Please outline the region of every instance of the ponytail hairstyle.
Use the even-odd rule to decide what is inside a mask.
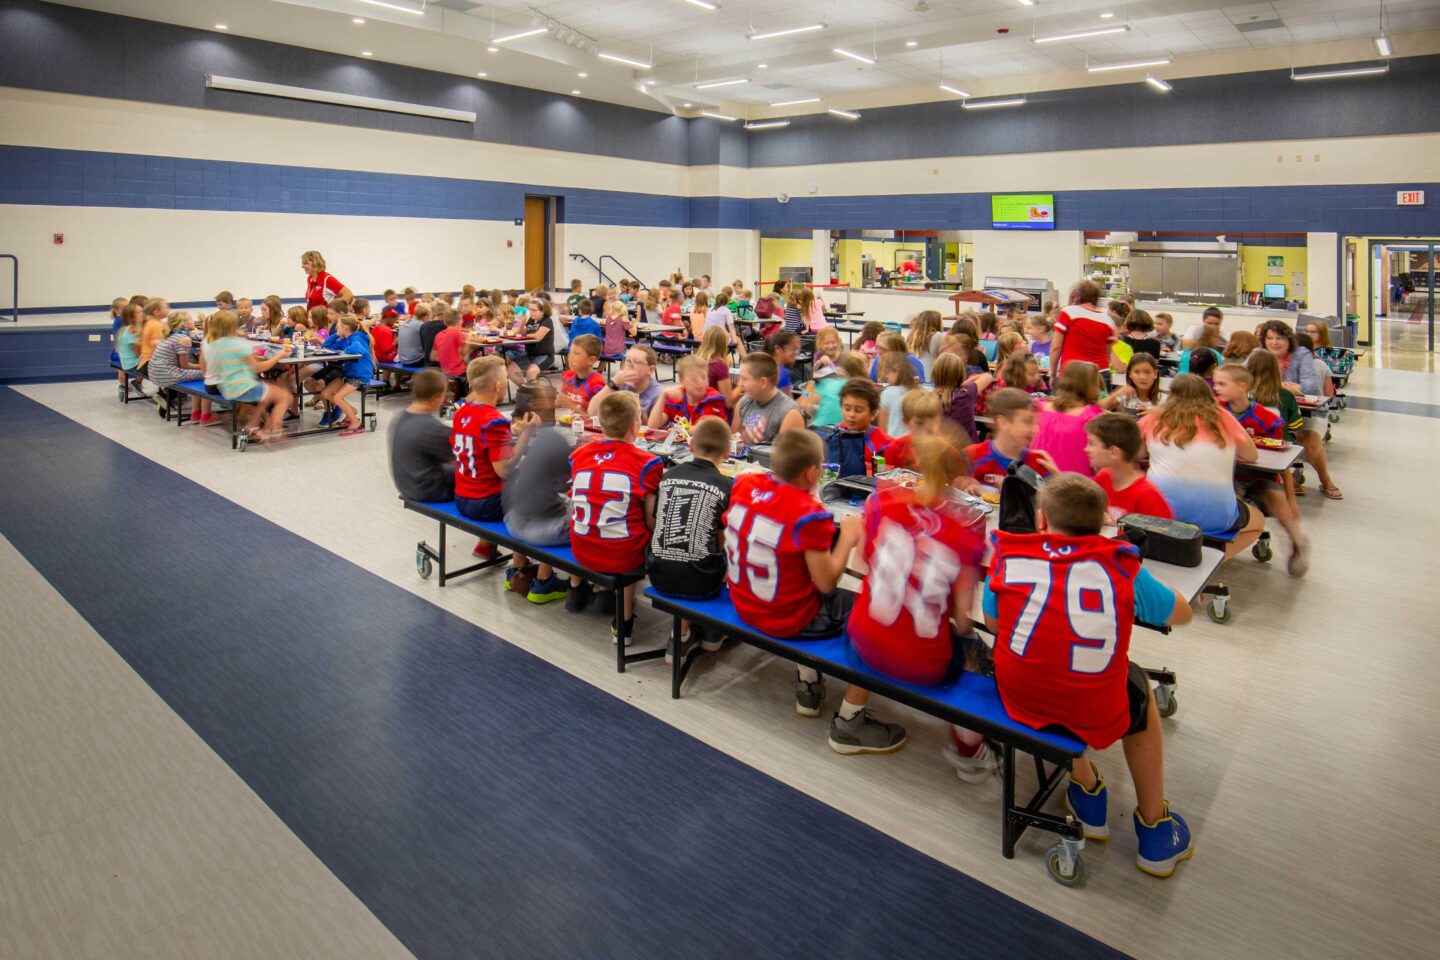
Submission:
[[[133,334],[138,335],[143,325],[144,313],[144,306],[133,298],[122,308],[121,315],[125,328]]]
[[[1220,409],[1212,389],[1203,378],[1192,374],[1175,377],[1165,402],[1146,415],[1154,423],[1153,436],[1157,439],[1182,448],[1195,437],[1201,424],[1208,428],[1222,449],[1226,444]]]

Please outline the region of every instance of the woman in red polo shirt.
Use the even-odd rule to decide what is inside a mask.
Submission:
[[[1110,348],[1119,335],[1110,315],[1097,307],[1102,290],[1094,281],[1083,281],[1072,291],[1070,304],[1061,311],[1055,320],[1050,352],[1052,369],[1057,374],[1071,361],[1089,362],[1104,370],[1109,364]]]
[[[307,310],[317,306],[326,307],[331,299],[338,297],[348,302],[353,299],[353,292],[334,276],[326,272],[326,263],[322,255],[317,251],[312,250],[302,254],[301,265],[307,275],[307,281],[305,303]]]

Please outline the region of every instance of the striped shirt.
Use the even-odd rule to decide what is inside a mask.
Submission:
[[[159,386],[168,387],[180,380],[182,368],[178,360],[181,355],[188,356],[192,345],[189,337],[184,331],[176,331],[157,344],[151,358],[147,373],[150,380]]]
[[[785,312],[784,325],[785,329],[797,332],[804,332],[804,324],[802,315],[798,307],[792,306],[787,306]]]

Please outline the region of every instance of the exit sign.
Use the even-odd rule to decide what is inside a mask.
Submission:
[[[1424,191],[1397,191],[1397,205],[1402,206],[1407,206],[1424,205]]]

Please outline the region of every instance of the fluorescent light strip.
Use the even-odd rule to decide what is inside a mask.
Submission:
[[[1173,88],[1171,84],[1157,77],[1147,75],[1145,82],[1153,88],[1161,92],[1166,93],[1170,92]]]
[[[708,0],[686,0],[688,3],[709,11],[714,11],[719,9],[719,5],[714,3],[708,2]]]
[[[348,94],[227,77],[207,75],[204,83],[209,88],[338,105],[451,120],[474,124],[476,113]]]
[[[790,125],[791,121],[787,120],[779,120],[777,121],[769,121],[749,123],[745,124],[745,129],[750,130],[758,130],[782,128]]]
[[[982,109],[996,107],[1000,107],[1024,105],[1027,102],[1025,97],[980,101],[967,101],[961,104],[964,109]]]
[[[869,65],[873,65],[876,61],[874,59],[840,48],[832,48],[832,52]]]
[[[1110,35],[1127,32],[1131,29],[1129,25],[1120,25],[1112,27],[1106,27],[1066,34],[1032,38],[1032,42],[1037,44],[1068,41],[1092,37]]]
[[[423,17],[424,13],[423,7],[419,9],[398,3],[388,2],[385,0],[361,0],[363,2],[380,7]]]
[[[958,88],[954,87],[943,82],[941,82],[938,87],[943,91],[965,98],[969,98],[971,94]]]
[[[823,22],[803,26],[749,35],[748,39],[754,41],[774,38],[819,30],[825,29],[827,25]]]
[[[1329,70],[1307,73],[1292,72],[1292,80],[1308,80],[1382,74],[1389,73],[1389,64],[1377,66]]]
[[[705,110],[700,110],[700,115],[714,119],[729,122],[736,121],[736,117],[723,114],[716,112]]]
[[[694,84],[695,89],[700,90],[743,84],[749,82],[748,78],[733,79]]]
[[[832,107],[827,109],[827,113],[848,119],[855,120],[861,119],[859,112],[848,111]]]
[[[1023,5],[1028,7],[1035,6],[1036,0],[1018,0]]]
[[[781,107],[806,104],[820,102],[821,98],[817,97],[804,98],[793,100],[773,102],[769,105],[773,107]]]
[[[640,69],[648,70],[653,68],[653,64],[641,62],[618,54],[605,52],[601,52],[596,55],[600,58],[609,60],[631,66]]]
[[[533,29],[527,30],[501,37],[491,39],[490,43],[497,44],[504,43],[515,40],[543,34],[548,32],[548,27],[539,27]]]
[[[1386,34],[1382,33],[1374,38],[1374,42],[1378,53],[1382,56],[1386,57],[1390,57],[1394,51],[1390,40]]]
[[[1166,65],[1172,63],[1172,58],[1168,57],[1150,60],[1103,64],[1087,66],[1087,71],[1092,73],[1126,69],[1140,68],[1153,66]]]

